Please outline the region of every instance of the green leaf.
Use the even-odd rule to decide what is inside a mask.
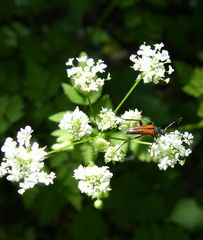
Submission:
[[[13,96],[10,100],[9,98],[9,103],[6,110],[6,117],[10,123],[14,123],[15,122],[21,118],[23,114],[23,109],[24,105],[22,100],[20,96],[16,95],[17,96]]]
[[[48,119],[51,121],[58,123],[60,122],[60,121],[63,117],[66,112],[59,112],[50,116],[49,117]]]
[[[198,108],[197,115],[202,118],[203,118],[203,101],[202,101],[199,106]]]
[[[194,71],[189,83],[183,87],[183,91],[188,94],[195,97],[200,97],[203,93],[203,68],[196,68]]]
[[[188,199],[183,199],[177,203],[172,213],[171,218],[172,221],[188,229],[192,230],[198,227],[203,226],[203,209],[198,205],[194,199]]]
[[[8,130],[9,125],[8,121],[7,121],[4,119],[0,117],[0,134],[6,132],[7,128]]]
[[[65,94],[69,99],[71,102],[82,105],[89,105],[89,103],[88,98],[82,95],[72,86],[66,83],[63,83],[62,86]],[[89,98],[92,104],[96,102],[97,100],[101,95],[101,90],[97,92],[93,92],[89,94]]]
[[[57,129],[59,130],[55,130],[51,135],[57,137],[56,142],[50,147],[54,150],[58,150],[62,149],[71,150],[73,149],[72,142],[72,135],[66,131],[65,130]]]
[[[88,144],[89,143],[86,143],[82,144],[79,148],[78,146],[82,160],[85,165],[88,165],[93,159],[94,154],[92,145]]]
[[[65,94],[69,99],[71,101],[74,103],[78,104],[87,105],[87,101],[77,92],[75,88],[70,85],[66,83],[63,83],[62,86]]]

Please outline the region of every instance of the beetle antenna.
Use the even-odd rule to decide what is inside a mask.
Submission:
[[[182,121],[183,117],[180,117],[180,118],[174,121],[167,126],[164,130],[165,131],[170,127],[175,124],[177,124],[177,125]]]

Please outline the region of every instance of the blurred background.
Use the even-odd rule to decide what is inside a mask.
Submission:
[[[152,44],[163,42],[170,55],[175,70],[169,85],[163,84],[156,86],[151,84],[145,85],[141,84],[125,103],[120,111],[137,108],[159,126],[163,127],[179,117],[184,117],[179,129],[191,131],[195,136],[192,154],[183,167],[178,167],[160,172],[155,164],[146,162],[141,151],[124,163],[118,164],[111,169],[114,175],[111,186],[113,190],[108,199],[104,200],[104,207],[100,210],[95,209],[91,200],[80,194],[72,177],[73,170],[86,155],[85,149],[72,153],[62,153],[53,156],[45,162],[50,171],[56,171],[57,177],[54,185],[48,187],[38,186],[21,196],[17,192],[17,186],[9,182],[4,178],[0,180],[0,240],[24,240],[102,239],[121,240],[126,239],[149,240],[203,240],[203,159],[202,155],[203,101],[203,1],[193,0],[85,0],[34,0],[2,0],[0,7],[0,115],[0,140],[2,145],[6,137],[14,137],[20,127],[31,125],[34,130],[33,135],[42,146],[51,146],[55,139],[49,134],[58,126],[47,118],[57,112],[76,108],[63,93],[61,84],[67,81],[65,62],[71,57],[76,57],[83,51],[95,59],[104,59],[113,79],[105,84],[104,93],[111,96],[112,103],[115,108],[131,86],[136,74],[130,67],[129,56],[137,51],[141,43]]]

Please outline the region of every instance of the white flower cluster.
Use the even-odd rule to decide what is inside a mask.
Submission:
[[[67,74],[70,79],[74,81],[74,86],[78,88],[83,92],[85,92],[98,91],[104,84],[105,80],[110,80],[110,76],[109,72],[107,78],[102,78],[98,77],[98,74],[104,73],[107,66],[102,60],[98,60],[96,63],[93,58],[88,58],[87,56],[83,56],[75,59],[78,61],[78,66],[74,66],[73,62],[74,58],[69,59],[66,63],[66,65],[70,68],[68,69],[67,70]]]
[[[99,130],[103,131],[109,129],[116,128],[117,126],[118,121],[118,117],[115,114],[111,109],[103,108],[102,109],[100,112],[96,121],[97,125],[99,129]]]
[[[154,49],[151,48],[151,46],[147,45],[144,44],[140,46],[140,48],[137,53],[137,55],[130,55],[130,60],[135,64],[131,67],[136,71],[140,71],[142,73],[142,77],[145,84],[146,83],[152,82],[156,84],[160,81],[164,81],[168,83],[170,79],[165,76],[166,74],[169,75],[174,71],[170,64],[169,66],[168,64],[168,69],[165,68],[165,64],[167,64],[171,63],[170,57],[169,56],[168,51],[164,50],[160,50],[164,47],[163,43],[158,44],[154,44]]]
[[[109,146],[110,144],[110,142],[109,142],[103,138],[101,137],[97,138],[93,141],[93,146],[96,152],[105,152]]]
[[[137,109],[133,110],[125,111],[124,114],[121,115],[119,122],[119,130],[121,130],[125,132],[129,129],[139,125],[139,121],[143,120],[142,119],[142,116],[140,111],[137,110],[139,109]]]
[[[1,150],[5,155],[2,162],[0,166],[0,177],[7,175],[7,180],[14,182],[19,182],[20,189],[18,191],[21,195],[28,189],[33,188],[36,184],[41,183],[47,185],[52,184],[56,174],[52,172],[49,174],[42,170],[44,167],[44,160],[46,156],[46,152],[45,152],[44,148],[39,148],[37,141],[32,144],[30,142],[32,130],[30,126],[26,126],[23,130],[22,127],[17,134],[17,142],[11,138],[7,138],[4,144],[1,149]]]
[[[92,166],[84,167],[81,165],[76,169],[74,171],[74,179],[79,180],[78,187],[82,193],[84,193],[93,198],[99,198],[103,196],[105,196],[105,194],[111,190],[110,185],[110,180],[113,175],[110,171],[109,171],[107,166],[100,167],[96,166]]]
[[[175,164],[179,163],[179,164],[183,165],[186,157],[191,153],[190,145],[192,144],[193,136],[192,134],[187,132],[183,133],[180,132],[176,130],[176,131],[164,134],[157,138],[150,148],[149,151],[150,156],[157,162],[158,162],[158,166],[160,170],[165,170],[169,167],[173,168]]]
[[[64,115],[59,124],[59,128],[63,130],[67,130],[70,134],[72,134],[74,140],[79,140],[83,137],[91,134],[93,129],[92,128],[89,124],[90,121],[88,117],[84,112],[80,111],[78,107],[76,107],[76,108],[72,113],[68,112],[65,114]]]
[[[117,145],[108,147],[108,148],[104,156],[104,159],[106,163],[113,161],[117,161],[117,162],[121,161],[120,162],[124,160],[125,156],[125,155],[122,150],[122,145],[118,144]]]

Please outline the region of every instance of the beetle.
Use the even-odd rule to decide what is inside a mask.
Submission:
[[[133,134],[145,136],[150,136],[154,137],[158,135],[164,134],[168,128],[175,124],[179,124],[182,119],[182,117],[172,122],[164,129],[161,128],[156,126],[152,123],[148,124],[144,124],[144,125],[137,126],[133,128],[128,129],[126,133],[129,134]]]

